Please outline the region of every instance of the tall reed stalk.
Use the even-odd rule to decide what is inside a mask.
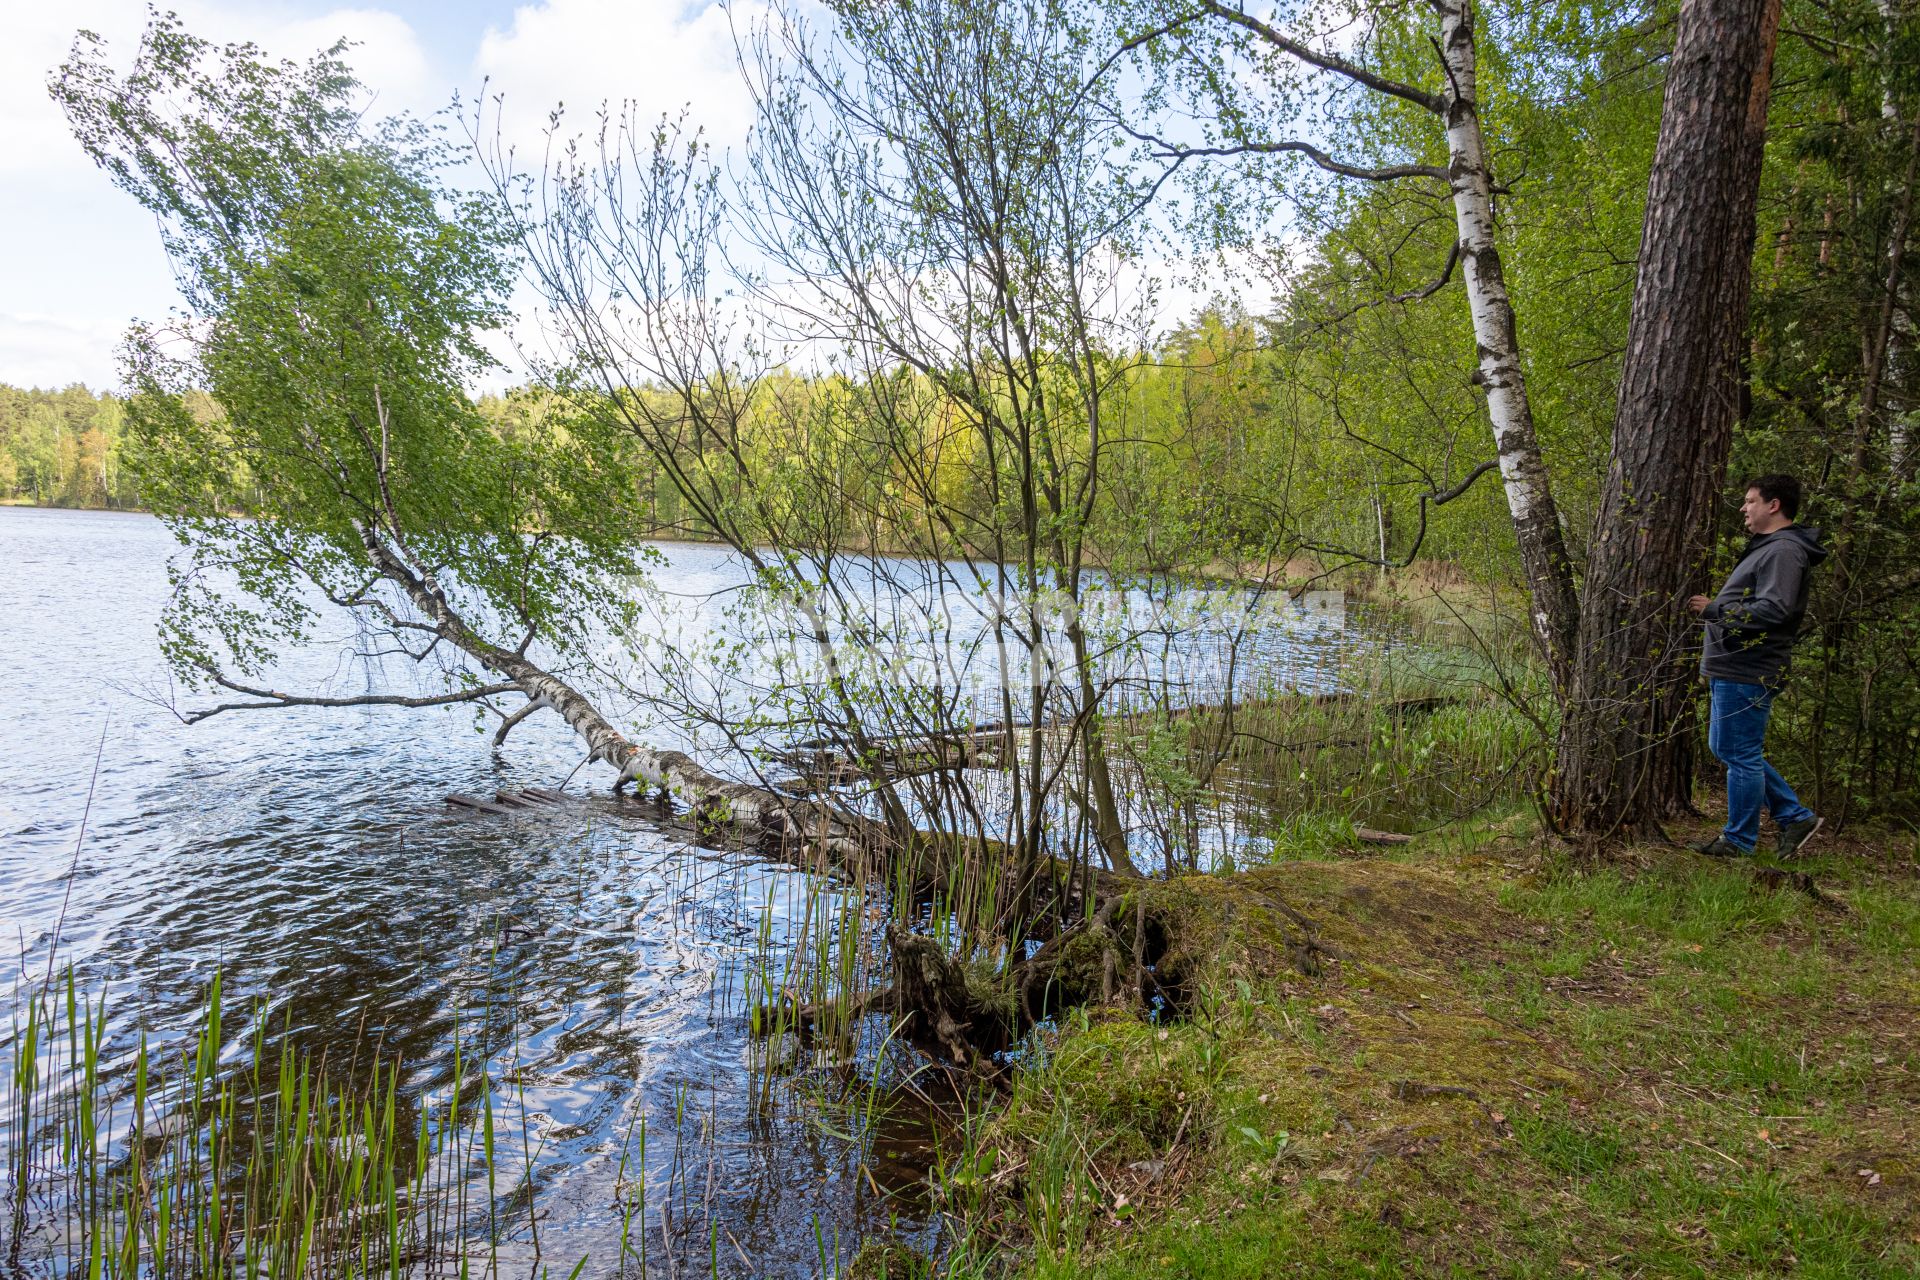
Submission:
[[[494,1187],[493,1103],[486,1067],[455,1047],[453,1084],[444,1101],[426,1106],[401,1087],[401,1061],[378,1053],[342,1066],[267,1043],[266,1026],[257,1023],[237,1062],[228,1048],[220,978],[208,986],[197,1034],[188,1043],[155,1048],[143,1032],[131,1050],[109,1061],[105,997],[88,998],[70,970],[62,982],[35,984],[17,997],[0,1106],[0,1163],[6,1170],[5,1256],[11,1272],[109,1280],[242,1275],[293,1280],[399,1276],[444,1268],[465,1276],[494,1274],[498,1224],[491,1212],[474,1222],[468,1188],[480,1177]]]

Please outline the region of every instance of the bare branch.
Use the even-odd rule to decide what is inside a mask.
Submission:
[[[1265,43],[1315,67],[1335,73],[1381,93],[1400,98],[1438,115],[1444,114],[1444,103],[1439,96],[1389,78],[1335,55],[1313,49],[1294,40],[1271,25],[1216,0],[1200,0],[1200,10],[1247,31]]]
[[[1419,523],[1415,538],[1404,559],[1397,562],[1383,560],[1364,560],[1360,562],[1374,564],[1384,568],[1404,568],[1411,565],[1424,541],[1428,526],[1429,508],[1443,505],[1461,496],[1483,475],[1498,468],[1498,460],[1488,460],[1480,464],[1458,483],[1444,490],[1430,490],[1419,495]]]
[[[1428,40],[1448,80],[1455,103],[1462,101],[1465,96],[1462,92],[1459,80],[1452,66],[1448,63],[1444,52],[1438,39],[1429,35]]]
[[[1382,181],[1420,177],[1448,181],[1448,172],[1440,166],[1413,164],[1394,165],[1375,168],[1356,165],[1336,159],[1312,144],[1297,140],[1259,141],[1213,147],[1187,147],[1133,129],[1122,123],[1119,127],[1136,139],[1156,148],[1156,157],[1181,163],[1192,158],[1291,153],[1304,155],[1324,170],[1348,177],[1372,181]]]
[[[1084,98],[1093,87],[1100,82],[1118,61],[1127,54],[1163,36],[1173,33],[1182,27],[1190,25],[1203,16],[1201,12],[1190,12],[1174,18],[1161,26],[1150,29],[1130,38],[1122,43],[1085,78],[1078,96]]]
[[[225,703],[179,715],[184,724],[194,724],[226,711],[296,707],[345,707],[382,705],[418,708],[458,704],[521,691],[518,682],[501,682],[446,694],[418,697],[373,694],[344,697],[307,696],[250,686],[237,682],[210,668],[207,673],[213,681],[223,687],[259,701]]]
[[[502,746],[513,728],[535,712],[551,705],[545,699],[535,698],[529,700],[526,705],[506,717],[494,736],[492,745],[496,748]]]
[[[1316,323],[1315,330],[1323,330],[1340,324],[1358,313],[1378,306],[1402,304],[1430,297],[1448,284],[1460,259],[1460,246],[1457,240],[1450,246],[1448,255],[1438,276],[1427,284],[1404,292],[1362,302],[1348,308],[1336,315]]]

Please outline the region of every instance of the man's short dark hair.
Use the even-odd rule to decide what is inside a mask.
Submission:
[[[1769,473],[1754,478],[1748,481],[1746,489],[1758,491],[1763,501],[1779,501],[1781,513],[1789,520],[1796,519],[1802,498],[1802,484],[1796,476],[1783,473]]]

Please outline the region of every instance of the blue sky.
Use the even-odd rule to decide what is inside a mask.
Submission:
[[[169,0],[192,30],[217,40],[252,40],[276,56],[303,56],[343,35],[360,43],[350,56],[378,111],[427,112],[446,104],[457,89],[471,97],[485,76],[508,96],[507,129],[530,140],[557,99],[584,110],[604,99],[634,98],[648,114],[690,105],[718,140],[739,136],[745,124],[727,15],[707,0],[544,0],[516,5],[499,0],[355,5],[235,0]],[[0,382],[50,387],[81,381],[99,390],[115,385],[114,347],[129,320],[163,318],[174,303],[174,287],[151,219],[95,169],[69,136],[43,85],[81,27],[97,31],[129,56],[146,18],[142,0],[76,0],[65,4],[10,0],[0,10]],[[756,3],[734,5],[749,17],[760,9]]]

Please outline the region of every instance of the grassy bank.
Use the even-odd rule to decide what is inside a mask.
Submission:
[[[1874,1275],[1920,1274],[1920,1174],[1913,1153],[1920,1088],[1920,882],[1912,849],[1832,841],[1808,865],[1845,912],[1757,883],[1748,870],[1669,850],[1642,850],[1604,869],[1575,868],[1542,848],[1518,819],[1416,843],[1393,857],[1290,862],[1229,877],[1193,878],[1154,890],[1153,910],[1186,913],[1195,944],[1170,960],[1189,982],[1183,1014],[1158,1027],[1122,1013],[1073,1015],[1019,1076],[1010,1104],[976,1128],[950,1191],[985,1244],[1034,1277]]]

